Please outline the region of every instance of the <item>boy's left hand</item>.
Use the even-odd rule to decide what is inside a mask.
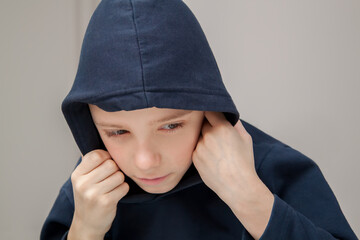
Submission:
[[[205,184],[215,192],[225,203],[229,203],[240,196],[247,196],[256,184],[262,183],[255,170],[252,138],[244,128],[240,119],[234,127],[225,117],[222,112],[205,111],[205,117],[197,145],[192,155],[193,162],[201,177]]]

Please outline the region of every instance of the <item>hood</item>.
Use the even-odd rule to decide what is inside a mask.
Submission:
[[[106,111],[134,110],[153,107],[222,112],[228,121],[234,126],[239,119],[239,114],[233,101],[225,87],[214,56],[198,21],[186,4],[180,0],[102,0],[95,10],[90,20],[83,39],[78,68],[74,82],[70,91],[63,101],[61,108],[75,140],[80,150],[83,155],[95,149],[106,149],[94,124],[87,103],[94,104]],[[130,191],[120,202],[139,202],[157,199],[180,190],[202,182],[196,168],[192,165],[176,187],[166,194],[151,194],[144,191],[129,178],[125,180],[130,184]]]

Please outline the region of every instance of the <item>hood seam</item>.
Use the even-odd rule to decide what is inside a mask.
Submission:
[[[137,26],[135,18],[135,12],[132,0],[129,0],[130,5],[132,10],[132,14],[133,22],[135,33],[136,40],[139,52],[140,64],[142,77],[143,91],[146,102],[146,105],[149,106],[148,99],[147,99],[145,86],[144,79],[144,72],[142,58],[140,42],[139,42]]]

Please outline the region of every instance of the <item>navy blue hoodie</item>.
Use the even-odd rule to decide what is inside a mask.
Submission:
[[[153,107],[222,112],[233,127],[239,119],[253,139],[255,166],[258,176],[271,191],[275,198],[270,219],[261,240],[275,239],[279,240],[330,239],[342,239],[353,240],[357,239],[343,214],[335,196],[317,165],[313,160],[241,119],[232,99],[224,85],[215,59],[201,27],[190,9],[180,0],[103,0],[97,7],[90,20],[83,41],[78,69],[73,86],[62,104],[62,111],[82,155],[96,149],[106,149],[93,122],[87,103],[96,105],[106,111],[132,110]],[[204,239],[209,240],[228,240],[253,239],[227,205],[210,189],[203,183],[193,163],[179,183],[171,191],[161,194],[152,194],[144,191],[125,175],[125,181],[131,186],[128,194],[120,200],[117,206],[117,213],[111,228],[105,235],[105,239],[134,240],[151,240],[155,239],[186,240]],[[61,188],[53,206],[42,227],[40,240],[66,239],[72,220],[74,209],[74,198],[70,176]]]

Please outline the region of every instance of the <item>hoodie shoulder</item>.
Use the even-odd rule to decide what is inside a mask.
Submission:
[[[283,147],[287,146],[287,145],[260,129],[256,127],[248,122],[240,118],[239,118],[247,132],[251,135],[253,142],[253,146],[255,165],[256,171],[259,171],[259,169],[262,163],[267,156],[275,146],[283,146]]]
[[[67,180],[65,182],[61,187],[60,192],[62,192],[66,197],[71,205],[74,207],[74,200],[73,189],[71,180],[71,176],[69,176]],[[81,163],[82,158],[80,156],[78,160],[79,161],[77,161],[73,170]]]

